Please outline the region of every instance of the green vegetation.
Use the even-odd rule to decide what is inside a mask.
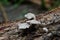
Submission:
[[[41,0],[42,4],[41,3],[42,10],[45,10],[46,9],[45,4],[45,0]]]
[[[9,5],[9,4],[8,0],[0,0],[1,3],[5,5]]]
[[[60,6],[60,0],[53,0],[50,2],[54,2],[50,5],[52,6],[47,9],[50,10],[59,6]],[[41,5],[43,10],[46,9],[45,5],[45,1],[44,3],[45,0],[41,0],[42,4],[43,5]]]
[[[17,5],[21,4],[24,0],[9,0],[11,1],[7,0],[0,0],[1,3],[5,5],[10,5],[13,1],[14,3],[12,4]]]
[[[0,0],[0,4],[1,2],[2,4],[7,6],[13,4],[14,7],[19,7],[17,6],[21,5],[22,1],[23,2],[27,0]],[[52,6],[49,8],[48,7],[49,10],[56,7],[60,6],[60,0],[53,0]],[[43,10],[46,9],[45,5],[45,1],[44,3],[45,0],[41,0],[42,4],[41,5]]]
[[[55,7],[60,6],[60,0],[54,0],[53,7]]]

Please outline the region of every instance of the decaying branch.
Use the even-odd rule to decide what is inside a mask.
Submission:
[[[56,23],[56,22],[60,21],[60,7],[58,8],[57,8],[54,10],[52,10],[46,13],[47,14],[42,14],[41,18],[40,15],[36,18],[41,22],[41,25],[47,25],[52,23]]]
[[[36,20],[40,22],[40,25],[44,26],[42,25],[48,25],[52,23],[56,23],[56,22],[60,21],[60,7],[59,7],[57,8],[56,8],[50,11],[45,13],[46,14],[40,14],[36,16]],[[9,22],[7,23],[9,24],[3,24],[5,23],[1,24],[4,25],[0,27],[4,27],[7,26],[15,25],[19,22],[25,22],[29,19],[24,19],[26,20],[21,20],[17,22],[11,22],[13,23]]]
[[[41,37],[39,37],[39,39],[42,38],[42,40],[43,40],[43,38],[46,38],[47,37],[47,39],[50,39],[48,37],[52,36],[50,34],[52,34],[54,38],[54,35],[56,35],[60,33],[57,30],[60,27],[60,24],[59,24],[59,27],[58,26],[57,27],[55,27],[57,24],[55,26],[54,25],[51,26],[51,25],[49,27],[47,27],[48,25],[52,23],[56,23],[60,21],[60,8],[59,7],[53,10],[45,13],[45,14],[40,14],[35,16],[35,15],[32,15],[30,12],[31,15],[27,15],[25,16],[28,19],[20,20],[20,21],[15,21],[15,22],[8,22],[8,24],[2,24],[2,25],[0,25],[0,34],[2,39],[6,39],[9,40],[10,39],[10,40],[16,40],[19,39],[17,37],[20,37],[21,38],[20,36],[21,36],[21,34],[23,34],[27,36],[24,36],[24,39],[27,40],[29,39],[30,40],[30,39],[36,38],[36,37],[41,36]],[[58,33],[56,34],[52,30],[55,30],[56,33]],[[25,39],[26,37],[28,37],[28,39]],[[23,31],[22,30],[19,30],[23,28]],[[44,26],[44,27],[41,27],[41,26]],[[18,26],[17,24],[19,24]],[[44,34],[45,32],[46,34]],[[7,35],[7,37],[5,37]],[[27,17],[27,16],[29,16]],[[45,26],[47,26],[45,27]],[[48,28],[50,28],[48,29]],[[26,31],[28,31],[26,32]],[[39,34],[37,35],[37,34]],[[27,24],[27,25],[26,25]],[[25,33],[24,32],[25,32]],[[26,34],[27,34],[27,35]],[[44,34],[44,35],[43,34]],[[8,35],[9,35],[9,36]],[[42,36],[41,35],[42,35]],[[8,39],[7,38],[8,38]]]

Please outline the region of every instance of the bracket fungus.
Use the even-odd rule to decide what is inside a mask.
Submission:
[[[36,20],[36,17],[35,14],[29,13],[25,15],[25,16],[27,19],[32,19],[32,20],[28,20],[25,22],[24,23],[18,23],[19,29],[26,29],[26,28],[29,28],[31,24],[40,24],[40,22]],[[33,19],[32,18],[33,18]]]
[[[40,22],[36,20],[30,20],[25,22],[28,22],[26,23],[35,24],[40,24]]]
[[[45,27],[42,29],[46,32],[48,32],[48,29]]]
[[[25,13],[25,17],[28,19],[33,19],[31,18],[36,19],[35,14],[31,13],[27,13],[26,15]]]
[[[26,23],[18,23],[19,30],[20,29],[25,29],[30,27],[30,25]]]

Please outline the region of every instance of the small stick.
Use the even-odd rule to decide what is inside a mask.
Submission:
[[[5,20],[5,23],[7,23],[8,19],[7,14],[1,2],[0,4],[0,8],[3,13],[2,13]]]

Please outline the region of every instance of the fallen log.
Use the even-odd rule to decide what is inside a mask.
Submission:
[[[42,23],[40,25],[44,26],[42,25],[48,25],[52,23],[55,23],[60,21],[60,7],[53,9],[52,10],[47,12],[43,14],[36,15],[36,20],[40,21]],[[8,27],[10,27],[14,25],[18,26],[16,24],[19,22],[25,22],[29,19],[23,19],[25,20],[21,20],[17,21],[17,20],[13,22],[7,22],[7,24],[3,23],[0,25],[0,29],[2,29],[3,28],[4,30],[5,26],[7,28]]]
[[[52,23],[56,23],[60,21],[60,7],[59,7],[48,12],[45,13],[45,14],[39,14],[39,15],[36,15],[36,20],[42,23],[41,24],[38,24],[42,26],[50,25],[49,24],[47,24],[48,22],[50,22],[50,24]],[[20,23],[24,23],[24,22],[29,21],[28,19],[20,20],[19,21],[9,22],[7,24],[4,23],[2,25],[0,25],[0,35],[2,35],[1,37],[3,37],[3,35],[6,35],[7,34],[7,37],[9,35],[11,37],[12,36],[12,38],[11,39],[13,39],[14,38],[15,39],[15,36],[20,35],[20,34],[18,34],[18,31],[20,32],[17,28],[18,26],[17,23],[20,22]],[[49,27],[48,31],[50,30],[51,31],[55,30],[55,28],[57,28],[57,26],[56,25],[58,25],[56,24],[56,25],[53,25],[52,26],[51,25]],[[40,31],[43,31],[41,29],[37,29],[37,31],[38,33],[37,34],[42,33]],[[41,36],[41,35],[36,35],[36,36],[34,36],[32,35],[33,37]],[[58,18],[54,19],[55,17],[58,17]],[[45,19],[43,21],[40,20]],[[45,25],[43,23],[46,23]],[[5,39],[5,38],[2,38],[2,39]],[[40,30],[39,32],[38,30]],[[59,24],[60,27],[60,24]],[[41,27],[39,26],[39,27]],[[53,27],[55,27],[53,28]],[[16,34],[14,35],[14,34]],[[17,37],[16,38],[17,39]],[[57,20],[57,21],[56,20]],[[46,23],[47,22],[47,23]],[[56,26],[56,27],[55,26]],[[32,30],[32,29],[31,29]]]

